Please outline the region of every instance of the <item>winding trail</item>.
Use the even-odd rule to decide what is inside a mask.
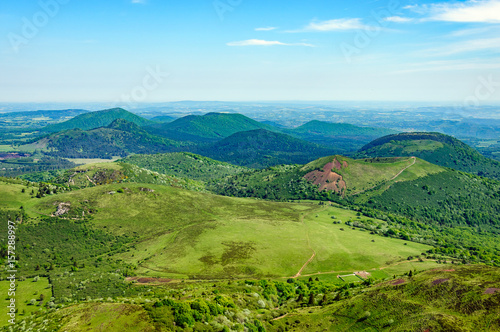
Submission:
[[[301,276],[302,272],[313,259],[315,258],[316,254],[313,249],[314,254],[313,252],[313,254],[309,259],[301,268],[296,275],[295,275],[291,278],[297,278]]]
[[[411,159],[413,159],[412,163],[404,168],[400,171],[394,176],[390,179],[385,182],[392,181],[394,180],[398,177],[407,169],[412,166],[416,163],[416,157],[412,156]],[[354,196],[363,193],[372,189],[373,189],[379,185],[375,185],[371,187],[354,193],[349,195],[350,196]]]
[[[312,261],[315,258],[316,254],[315,250],[311,247],[310,242],[309,232],[308,229],[306,233],[307,240],[307,244],[309,248],[313,253],[311,257],[307,260],[297,273],[292,277],[290,277],[294,279],[297,278],[301,276],[303,271]],[[318,213],[317,209],[312,211],[304,214],[300,216],[300,222],[303,223],[306,228],[307,229],[307,227],[304,222],[305,217],[308,216],[313,213]]]

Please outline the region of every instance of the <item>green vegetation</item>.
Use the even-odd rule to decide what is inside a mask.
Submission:
[[[240,114],[224,113],[209,113],[202,116],[191,115],[180,118],[172,122],[149,126],[148,129],[151,133],[169,138],[170,139],[181,141],[206,142],[221,139],[229,136],[238,132],[259,129],[265,129],[272,130],[272,127],[265,125]]]
[[[336,149],[335,153],[346,153],[358,150],[364,145],[380,137],[396,133],[395,131],[384,128],[360,127],[345,123],[333,123],[314,120],[293,129],[284,130],[284,132],[307,141],[327,146]]]
[[[47,172],[70,168],[75,166],[75,164],[63,158],[48,156],[38,153],[37,154],[24,156],[17,156],[20,154],[16,154],[16,158],[11,158],[3,160],[0,160],[0,177],[12,177],[34,172]]]
[[[49,135],[33,143],[35,145],[43,145],[49,155],[67,158],[106,158],[110,159],[115,156],[120,156],[124,157],[131,153],[146,153],[163,152],[168,151],[181,144],[160,137],[151,135],[135,124],[121,119],[117,119],[107,126],[86,131],[75,129],[65,131]]]
[[[141,284],[135,286],[138,293],[131,296],[97,301],[91,300],[81,304],[41,313],[27,318],[22,324],[23,328],[42,329],[53,331],[64,331],[68,329],[80,331],[102,327],[111,332],[127,330],[136,331],[266,331],[423,331],[500,331],[499,313],[500,270],[491,267],[446,265],[433,270],[424,272],[406,271],[405,275],[376,284],[371,280],[339,284],[313,278],[280,280],[240,280],[219,282],[165,283],[161,285]]]
[[[19,280],[17,280],[16,285],[15,297],[13,296],[11,297],[7,295],[10,291],[10,280],[4,280],[0,281],[0,293],[3,299],[0,303],[0,314],[2,318],[0,321],[0,327],[8,325],[9,316],[7,316],[8,310],[7,306],[10,304],[10,299],[15,298],[16,302],[17,316],[21,319],[27,318],[33,313],[39,311],[45,307],[54,305],[52,295],[52,287],[49,282],[47,277],[38,277]]]
[[[262,168],[282,164],[293,164],[298,163],[302,164],[331,153],[330,149],[292,137],[288,135],[276,133],[262,129],[239,132],[208,146],[199,147],[199,153],[214,159],[223,161],[238,165],[254,168]]]
[[[499,270],[480,266],[468,266],[449,269],[438,269],[382,283],[363,292],[328,306],[305,310],[295,312],[277,321],[272,321],[266,327],[268,331],[283,331],[287,328],[296,331],[322,331],[326,330],[333,331],[490,331],[500,331],[500,323],[498,319],[500,312],[499,300],[500,294],[491,289],[499,286]]]
[[[140,126],[151,124],[152,122],[120,108],[114,108],[100,111],[81,114],[67,121],[61,123],[49,125],[42,129],[45,132],[56,132],[70,130],[72,129],[89,130],[108,126],[118,119],[122,119]]]
[[[363,147],[355,156],[359,158],[370,157],[390,157],[413,156],[423,159],[434,164],[482,176],[496,179],[500,179],[500,162],[492,160],[483,156],[479,152],[462,142],[450,136],[437,133],[404,133],[402,134],[385,136],[374,141]]]
[[[191,153],[183,152],[178,153],[171,153],[148,155],[132,155],[119,161],[123,163],[136,165],[136,166],[166,175],[203,181],[208,181],[231,175],[238,174],[247,170],[246,168],[215,160]]]

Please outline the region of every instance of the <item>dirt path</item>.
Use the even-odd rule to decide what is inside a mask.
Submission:
[[[316,254],[313,249],[314,254],[313,252],[313,254],[309,259],[301,268],[296,275],[295,275],[291,278],[296,278],[300,277],[302,272],[313,259],[315,258]]]
[[[309,232],[308,229],[306,234],[307,240],[307,244],[309,248],[313,252],[312,256],[308,259],[298,272],[292,277],[290,278],[297,278],[301,276],[302,272],[314,258],[315,258],[316,254],[315,250],[311,247],[310,242]],[[308,213],[303,214],[300,218],[300,222],[304,224],[306,228],[308,228],[307,227],[304,222],[305,217],[311,215],[309,214],[318,213],[318,212],[319,211],[315,210]]]
[[[94,181],[90,179],[90,178],[86,173],[86,176],[88,180],[89,181],[96,186],[97,186],[95,182]]]
[[[412,163],[404,168],[396,174],[396,175],[386,182],[395,180],[398,177],[407,169],[412,166],[416,163],[416,157],[409,157],[414,160],[413,161]],[[357,192],[349,195],[350,196],[354,196],[363,193],[372,189],[373,189],[379,185],[376,185],[371,187]]]
[[[416,163],[416,157],[411,157],[412,160],[413,158],[413,160],[412,164],[409,165],[404,168],[392,178],[391,177],[391,181],[395,179],[403,172],[407,169],[412,166]]]
[[[400,265],[418,261],[418,259],[414,259],[412,260],[406,260],[389,265],[378,268],[379,271],[380,270],[384,270],[384,269]],[[344,271],[329,271],[325,272],[319,272],[311,274],[303,275],[301,276],[307,277],[320,275],[325,274],[337,274],[341,272],[346,272]],[[434,259],[426,259],[423,261],[437,261]],[[378,270],[377,269],[373,269],[376,270]]]

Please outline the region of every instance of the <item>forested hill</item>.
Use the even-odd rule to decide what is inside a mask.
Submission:
[[[171,149],[182,144],[167,139],[149,134],[143,129],[134,123],[121,119],[117,119],[108,126],[85,131],[78,129],[72,129],[52,134],[32,144],[40,148],[44,148],[49,155],[71,158],[110,158],[113,156],[126,156],[132,153],[154,153],[171,151]]]
[[[395,133],[395,131],[390,129],[383,128],[363,127],[356,126],[351,124],[343,123],[333,123],[316,120],[314,120],[301,125],[291,131],[297,134],[307,134],[328,136],[366,136],[379,137]]]
[[[274,130],[269,126],[251,119],[241,114],[223,113],[209,113],[202,116],[192,115],[186,116],[169,123],[158,124],[148,127],[148,131],[152,133],[176,140],[184,140],[200,142],[213,141],[225,138],[237,132],[259,129],[263,129]]]
[[[349,153],[356,151],[366,144],[380,137],[387,135],[397,133],[390,129],[383,128],[361,127],[345,123],[333,123],[314,120],[296,128],[283,130],[283,132],[310,142],[328,146],[334,148],[336,153],[342,154]]]
[[[500,162],[495,161],[485,157],[471,147],[457,139],[447,135],[436,133],[414,132],[416,133],[403,133],[394,135],[390,135],[377,139],[363,147],[356,155],[357,158],[377,157],[414,156],[435,164],[478,175],[496,179],[500,179]]]
[[[79,115],[67,121],[60,123],[47,126],[42,130],[46,132],[57,132],[65,130],[74,129],[89,130],[107,126],[117,119],[123,119],[127,121],[132,122],[140,126],[142,126],[153,123],[153,122],[120,108],[111,109],[87,113]]]
[[[136,154],[120,160],[120,162],[133,165],[156,172],[167,175],[182,178],[186,178],[195,180],[208,181],[231,175],[239,174],[250,169],[215,160],[196,154],[185,152],[173,152],[175,153],[145,154]]]
[[[308,162],[322,156],[331,154],[331,149],[284,134],[277,133],[262,129],[247,131],[236,133],[222,140],[199,149],[198,153],[214,159],[231,163],[237,165],[255,168],[264,168],[270,166],[281,164],[300,164]]]

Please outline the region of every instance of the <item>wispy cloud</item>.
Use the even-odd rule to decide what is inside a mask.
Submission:
[[[144,4],[148,1],[146,0],[131,0],[131,3],[136,4]]]
[[[471,22],[494,23],[500,23],[500,0],[469,0],[464,2],[460,2],[448,3],[446,2],[427,5],[420,5],[406,6],[405,8],[414,11],[414,12],[427,15],[427,20],[457,22]]]
[[[462,53],[478,51],[492,51],[500,54],[500,38],[484,38],[482,39],[475,39],[451,43],[445,45],[437,48],[424,50],[423,53],[428,56],[447,56]]]
[[[408,64],[406,65],[406,69],[395,72],[393,74],[405,74],[409,73],[422,72],[451,71],[474,70],[483,70],[500,69],[500,60],[499,58],[488,61],[484,61],[480,59],[470,60],[469,58],[467,61],[459,60],[453,60],[431,61],[418,63]]]
[[[229,46],[301,46],[314,47],[314,45],[305,43],[285,43],[278,41],[271,41],[255,39],[249,39],[249,40],[230,42],[226,44]]]
[[[392,17],[387,17],[386,16],[385,21],[399,23],[404,23],[411,22],[414,20],[411,18],[396,16],[390,16]]]
[[[368,26],[362,23],[360,18],[351,18],[349,19],[335,19],[324,21],[315,21],[306,26],[302,31],[314,31],[323,32],[328,31],[357,30],[366,28],[370,28]]]
[[[277,27],[259,27],[261,28],[256,28],[255,31],[271,31],[277,29]]]

